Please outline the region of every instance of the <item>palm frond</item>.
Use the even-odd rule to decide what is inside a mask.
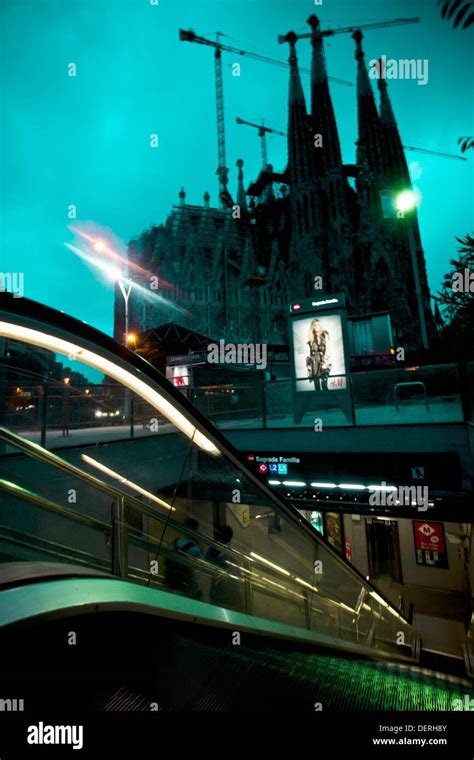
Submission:
[[[458,145],[460,145],[462,154],[463,153],[467,151],[466,150],[474,148],[474,137],[472,136],[460,136],[457,141]]]
[[[464,22],[461,27],[463,30],[474,24],[474,8],[472,0],[438,0],[437,6],[441,6],[441,17],[445,20],[449,20],[453,19],[453,29],[459,27],[464,18]]]

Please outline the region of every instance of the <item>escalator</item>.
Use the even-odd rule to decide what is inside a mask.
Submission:
[[[313,711],[320,702],[328,709],[449,709],[449,703],[471,688],[462,673],[443,674],[443,663],[424,662],[420,638],[409,621],[330,546],[293,506],[269,489],[243,467],[238,454],[219,431],[145,360],[84,323],[34,302],[1,293],[0,298],[0,336],[8,345],[67,357],[74,366],[103,373],[109,386],[124,394],[124,414],[140,403],[144,419],[159,420],[158,433],[133,440],[110,440],[94,444],[80,442],[53,452],[22,430],[14,430],[4,403],[11,380],[6,351],[0,366],[3,416],[0,429],[0,642],[13,654],[1,672],[4,683],[27,682],[33,700],[39,700],[47,661],[50,681],[75,683],[77,698],[97,710],[148,709],[151,702],[164,710],[273,710],[279,697],[292,695],[292,705]],[[272,515],[278,517],[281,531],[272,535],[266,528]],[[84,646],[75,648],[66,644],[71,631]],[[60,700],[60,688],[51,690],[50,704]]]

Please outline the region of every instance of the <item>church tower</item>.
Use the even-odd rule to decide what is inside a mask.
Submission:
[[[296,50],[296,35],[292,31],[286,37],[290,47],[289,63],[290,67],[288,130],[288,171],[291,217],[290,270],[294,291],[294,297],[303,297],[312,295],[314,278],[320,275],[326,282],[327,276],[327,262],[323,258],[321,186],[316,178],[315,149],[312,138],[310,121],[307,113],[305,99],[298,69]]]
[[[311,72],[311,114],[312,136],[315,143],[314,152],[315,169],[322,191],[324,250],[327,274],[327,281],[323,285],[326,292],[345,292],[349,305],[353,302],[352,251],[351,231],[348,210],[348,184],[343,172],[343,166],[338,131],[329,86],[321,32],[318,18],[313,14],[308,20],[311,30],[312,59]]]
[[[421,331],[413,265],[407,226],[412,221],[398,218],[395,212],[384,215],[381,194],[385,193],[392,201],[394,206],[397,193],[411,187],[407,166],[396,123],[386,89],[386,85],[381,87],[382,101],[379,115],[365,63],[362,45],[363,34],[358,30],[352,35],[356,44],[358,124],[358,140],[357,144],[358,168],[357,188],[360,214],[356,255],[358,275],[357,289],[359,310],[379,311],[390,310],[397,345],[413,350],[421,345]],[[425,275],[422,290],[422,301],[429,304],[429,295]],[[418,252],[419,272],[425,272],[423,255]]]

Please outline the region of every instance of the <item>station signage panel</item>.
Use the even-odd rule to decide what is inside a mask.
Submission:
[[[413,521],[414,538],[417,564],[444,569],[448,569],[448,562],[444,529],[443,523],[438,523],[419,521]]]

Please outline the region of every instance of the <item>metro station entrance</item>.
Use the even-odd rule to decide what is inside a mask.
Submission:
[[[371,518],[366,518],[367,544],[368,548],[369,570],[371,579],[381,579],[390,580],[403,583],[400,554],[400,548],[397,522],[392,520],[383,520]]]

